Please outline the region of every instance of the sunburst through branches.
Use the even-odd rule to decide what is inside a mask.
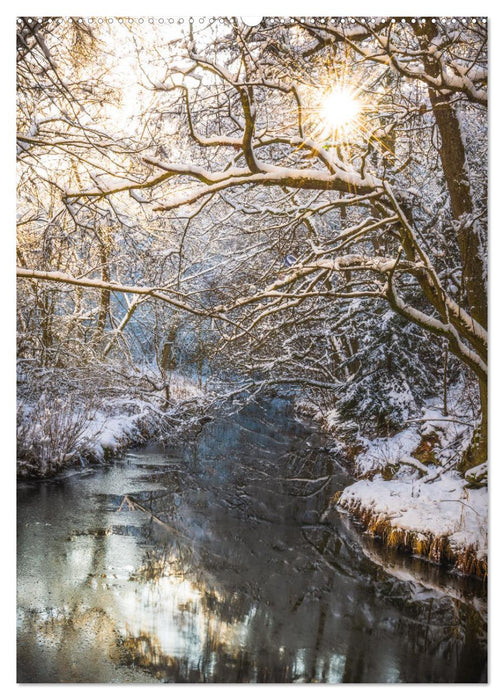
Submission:
[[[374,129],[369,120],[373,121],[374,101],[371,97],[376,94],[376,75],[371,76],[360,71],[349,74],[347,66],[328,66],[323,72],[318,85],[312,85],[303,95],[305,132],[315,141],[324,143],[325,147],[336,146],[341,156],[347,148],[360,147],[372,141],[374,146],[375,138],[373,134]]]
[[[357,122],[362,109],[362,105],[357,95],[353,93],[348,87],[342,86],[338,86],[327,93],[321,102],[320,113],[324,127],[332,132],[352,129]]]

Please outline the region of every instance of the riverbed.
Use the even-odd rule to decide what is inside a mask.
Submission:
[[[277,398],[255,402],[224,414],[201,426],[200,432],[174,445],[152,445],[131,451],[107,466],[95,466],[43,482],[20,482],[18,489],[18,682],[234,682],[375,682],[484,682],[486,678],[486,595],[481,581],[461,578],[422,560],[386,552],[341,513],[322,518],[332,495],[352,481],[348,472],[331,456],[324,438],[314,426],[295,418],[290,402]]]

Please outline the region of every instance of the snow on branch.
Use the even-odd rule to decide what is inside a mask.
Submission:
[[[65,273],[56,271],[48,271],[28,269],[18,267],[16,271],[16,277],[23,279],[33,279],[95,289],[103,289],[116,292],[128,293],[133,295],[146,296],[162,301],[182,310],[199,315],[209,315],[208,312],[189,305],[181,301],[173,295],[156,287],[145,287],[123,284],[113,281],[106,281],[98,278],[78,277],[74,277]]]

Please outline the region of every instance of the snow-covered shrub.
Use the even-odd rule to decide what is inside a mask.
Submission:
[[[18,403],[17,420],[18,472],[24,476],[48,476],[59,472],[66,466],[85,462],[102,463],[129,445],[144,443],[147,439],[166,440],[176,431],[189,427],[201,417],[204,395],[194,380],[173,371],[170,376],[171,402],[168,407],[164,399],[163,379],[152,367],[128,368],[116,362],[105,365],[97,362],[92,366],[69,368],[47,368],[19,362],[18,371]]]
[[[64,398],[55,398],[42,394],[34,404],[22,400],[18,402],[17,417],[17,436],[18,470],[22,473],[28,473],[33,475],[46,476],[57,473],[66,465],[77,460],[93,439],[88,429],[89,423],[93,420],[97,407],[96,401],[83,401],[71,396]]]
[[[336,406],[342,419],[357,424],[362,435],[373,438],[390,436],[402,429],[407,421],[419,415],[426,400],[440,390],[440,373],[442,352],[426,334],[389,311],[381,314],[377,312],[365,318],[360,329],[362,338],[359,349],[353,361],[360,366],[336,397]]]
[[[347,419],[354,419],[359,426],[366,432],[382,436],[392,434],[402,427],[407,419],[414,414],[418,407],[409,382],[404,378],[396,378],[388,372],[378,369],[370,372],[360,380],[350,385],[338,404],[340,412]]]

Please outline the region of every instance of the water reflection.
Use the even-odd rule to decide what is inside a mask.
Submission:
[[[322,440],[311,430],[293,419],[285,402],[279,400],[248,408],[232,417],[208,423],[193,444],[136,451],[111,467],[63,481],[20,487],[18,517],[19,681],[32,682],[80,681],[277,682],[476,682],[486,679],[484,599],[475,585],[470,589],[430,565],[423,579],[416,563],[388,560],[360,537],[345,518],[321,525],[320,519],[331,493],[344,487],[348,476],[329,458]]]

